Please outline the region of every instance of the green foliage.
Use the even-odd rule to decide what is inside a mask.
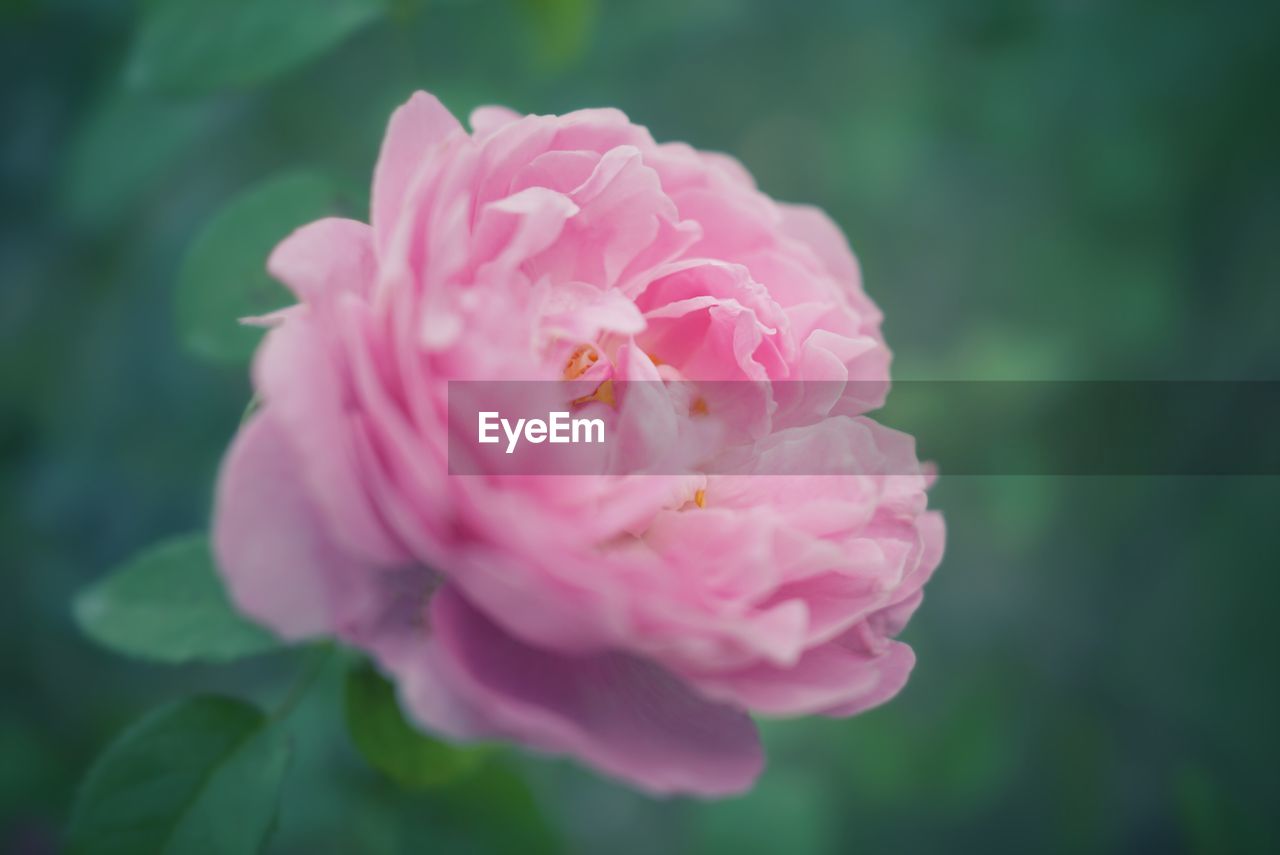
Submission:
[[[184,343],[191,352],[204,358],[235,363],[247,361],[262,335],[262,329],[240,323],[240,319],[266,314],[294,302],[290,294],[266,273],[266,261],[273,247],[294,229],[338,210],[337,194],[330,180],[312,172],[292,172],[275,177],[236,196],[208,223],[187,252],[179,278],[175,300],[178,327]]]
[[[169,663],[193,661],[223,662],[277,648],[279,642],[266,631],[244,620],[232,607],[215,570],[205,535],[187,535],[153,546],[80,593],[74,603],[74,614],[82,630],[97,643],[122,654]]]
[[[246,87],[273,79],[314,59],[386,12],[385,0],[248,0],[159,0],[148,4],[130,60],[128,73],[131,81],[146,88],[174,92],[197,92]]]
[[[345,707],[348,729],[354,743],[371,765],[402,786],[415,788],[440,786],[475,771],[483,761],[486,753],[483,749],[456,747],[430,737],[406,721],[397,701],[394,686],[367,663],[349,671],[345,689]]]
[[[213,113],[209,104],[194,102],[175,102],[141,93],[120,91],[108,94],[81,124],[73,138],[59,190],[60,201],[69,218],[79,225],[99,226],[110,221],[153,186],[166,169],[210,126]]]
[[[441,841],[441,851],[474,851],[521,855],[541,855],[563,851],[563,846],[542,812],[531,788],[521,775],[501,759],[492,759],[475,772],[431,793],[432,799],[426,807],[432,819],[437,839]]]
[[[406,720],[397,701],[394,686],[366,661],[349,670],[345,686],[345,712],[348,731],[356,747],[372,766],[409,792],[421,792],[424,798],[418,805],[430,829],[429,840],[449,852],[459,848],[469,851],[480,844],[480,851],[526,855],[560,851],[558,841],[539,810],[528,785],[495,748],[452,746],[424,734]]]
[[[86,777],[72,814],[69,851],[75,855],[232,855],[259,852],[273,826],[279,793],[289,760],[290,746],[279,728],[252,705],[226,697],[204,696],[185,700],[153,712],[122,734],[98,759]]]
[[[747,795],[706,806],[699,814],[697,824],[698,851],[712,855],[747,855],[785,852],[789,855],[816,855],[831,851],[832,838],[829,819],[830,796],[809,777],[802,775],[779,775],[767,773]]]
[[[1011,701],[1001,696],[1002,686],[997,675],[985,674],[973,666],[965,691],[951,694],[944,709],[925,717],[923,722],[912,721],[903,709],[881,708],[847,724],[840,746],[846,760],[842,769],[842,789],[864,805],[888,808],[927,796],[936,815],[948,811],[963,812],[997,802],[1005,792],[1019,760],[1018,746],[1025,737],[1017,721],[1010,720]]]
[[[534,57],[544,68],[555,69],[563,68],[578,58],[586,48],[596,11],[595,0],[519,0],[529,21],[534,44]]]

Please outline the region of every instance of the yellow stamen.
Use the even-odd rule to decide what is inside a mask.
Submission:
[[[575,379],[583,374],[599,360],[599,354],[594,346],[590,344],[582,344],[575,349],[566,363],[563,374],[566,380]]]
[[[700,396],[692,402],[690,409],[691,415],[705,416],[709,413],[709,409],[706,400]]]
[[[706,489],[699,489],[695,491],[694,502],[698,508],[704,508],[706,500]]]
[[[572,401],[573,405],[582,405],[594,401],[598,401],[609,406],[616,406],[614,391],[613,381],[611,379],[603,381],[592,394],[583,396]]]

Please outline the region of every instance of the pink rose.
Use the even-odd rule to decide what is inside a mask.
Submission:
[[[737,161],[679,144],[659,144],[615,109],[526,117],[492,106],[473,112],[470,134],[433,97],[419,92],[390,121],[374,178],[371,224],[332,218],[305,225],[276,247],[268,266],[300,301],[277,314],[254,363],[254,382],[263,404],[239,433],[223,465],[216,502],[215,551],[238,607],[290,640],[330,634],[367,651],[397,683],[405,710],[426,728],[454,739],[503,739],[576,758],[653,792],[732,793],[749,787],[764,762],[751,714],[849,716],[890,699],[904,685],[914,660],[910,647],[893,639],[915,608],[944,547],[941,515],[929,511],[911,440],[860,416],[884,393],[889,361],[877,310],[861,289],[858,267],[838,229],[819,210],[776,203],[759,192]],[[614,381],[663,390],[662,381],[750,381],[748,400],[686,400],[690,414],[712,413],[745,432],[735,474],[450,476],[447,381],[515,379],[584,384],[595,392],[589,405],[624,420],[644,402],[614,398]],[[905,471],[869,475],[859,463],[894,455],[911,462]]]

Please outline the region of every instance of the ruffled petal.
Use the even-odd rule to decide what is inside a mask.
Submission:
[[[223,465],[215,501],[213,549],[220,572],[238,609],[290,640],[327,633],[333,628],[334,602],[343,596],[348,583],[364,566],[331,540],[323,519],[305,493],[295,452],[280,427],[266,410],[252,418],[239,432]]]
[[[433,599],[430,625],[451,685],[473,709],[483,710],[493,735],[515,739],[540,750],[571,754],[655,793],[685,792],[711,796],[741,792],[750,786],[762,768],[763,754],[755,728],[748,715],[728,706],[703,700],[676,678],[656,666],[616,652],[574,658],[518,643],[446,586]]]
[[[313,314],[302,314],[289,319],[267,337],[254,363],[255,388],[265,401],[274,424],[286,435],[297,466],[290,477],[306,487],[309,500],[325,518],[331,538],[352,554],[389,565],[406,559],[406,553],[379,516],[370,497],[370,470],[357,442],[358,417],[351,403],[355,395],[350,386],[351,371],[340,353],[338,343],[329,339]],[[325,383],[300,383],[296,378],[310,371],[329,378]]]
[[[432,95],[419,91],[406,103],[397,109],[390,120],[375,169],[371,203],[371,219],[380,253],[390,242],[392,230],[400,216],[406,194],[413,178],[424,158],[428,156],[432,148],[454,132],[464,130],[456,118]]]
[[[515,111],[505,107],[496,105],[483,105],[474,109],[469,116],[469,123],[474,133],[479,136],[486,136],[506,125],[520,118],[520,114]]]
[[[905,684],[916,659],[909,645],[895,641],[886,642],[881,649],[870,649],[863,642],[863,630],[855,630],[836,640],[807,651],[794,665],[784,668],[764,663],[731,674],[693,677],[698,688],[710,697],[744,706],[764,715],[789,716],[823,714],[840,717],[853,715],[883,703],[895,696]]]
[[[294,231],[275,248],[267,262],[268,271],[292,290],[302,303],[315,303],[328,296],[349,292],[367,294],[377,277],[372,228],[362,222],[341,218],[326,218],[308,224]]]

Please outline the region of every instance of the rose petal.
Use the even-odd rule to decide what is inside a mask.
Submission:
[[[652,664],[617,653],[572,657],[530,647],[512,638],[446,587],[433,600],[431,619],[436,643],[440,644],[452,686],[477,709],[483,710],[495,732],[546,751],[571,753],[655,793],[685,792],[721,796],[747,789],[759,773],[764,757],[751,718],[732,708],[700,699],[676,678]]]
[[[414,94],[408,102],[397,109],[390,120],[375,169],[371,205],[371,218],[380,253],[385,250],[397,221],[412,178],[433,147],[451,133],[463,129],[455,117],[432,95],[419,91]]]
[[[275,248],[267,262],[268,272],[291,289],[302,302],[315,303],[326,296],[344,292],[367,293],[376,279],[377,271],[373,248],[373,232],[368,225],[353,220],[338,218],[326,218],[308,224],[294,231]]]
[[[255,415],[240,431],[223,465],[215,501],[213,552],[232,598],[240,610],[290,640],[321,634],[332,630],[334,597],[359,570],[362,565],[331,541],[326,526],[306,493],[305,481],[298,477],[297,459],[287,437],[267,411]]]
[[[483,105],[474,109],[469,117],[469,123],[474,133],[479,136],[485,136],[520,118],[520,114],[515,111],[505,107],[496,105]]]
[[[902,642],[890,641],[884,650],[873,652],[862,644],[860,631],[856,630],[839,639],[809,650],[792,666],[785,668],[763,663],[729,675],[699,676],[693,678],[699,689],[709,697],[743,706],[765,715],[794,716],[820,713],[841,718],[864,711],[889,700],[904,686],[915,661],[911,648]]]

